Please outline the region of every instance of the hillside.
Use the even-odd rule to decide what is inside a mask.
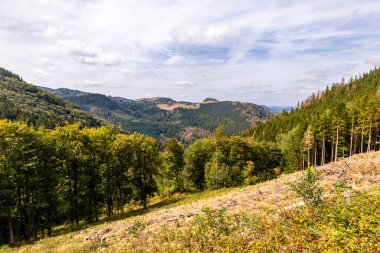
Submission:
[[[359,155],[316,168],[322,175],[321,185],[325,191],[324,196],[327,205],[311,212],[309,208],[304,208],[302,200],[289,189],[288,182],[292,182],[300,176],[300,172],[281,176],[277,179],[244,188],[227,189],[192,195],[179,196],[172,199],[154,204],[146,213],[136,210],[119,217],[125,219],[109,222],[68,234],[41,240],[33,244],[13,249],[18,252],[117,252],[121,250],[127,252],[175,252],[184,251],[207,252],[221,252],[232,251],[241,247],[239,251],[257,250],[262,251],[297,251],[312,250],[318,252],[325,250],[340,250],[343,246],[349,251],[368,252],[380,248],[380,242],[376,236],[376,227],[378,230],[380,195],[379,189],[380,177],[380,152],[373,152]],[[254,240],[258,235],[261,240]]]
[[[46,89],[50,92],[81,107],[85,111],[120,126],[126,130],[133,132],[135,131],[157,137],[175,137],[185,142],[189,142],[196,138],[209,136],[212,131],[219,125],[224,125],[227,134],[236,134],[251,127],[254,123],[268,119],[272,115],[267,109],[254,104],[237,102],[225,101],[220,102],[214,99],[207,99],[201,103],[193,103],[189,102],[175,101],[169,98],[148,98],[135,100],[90,93],[67,89]]]
[[[251,136],[258,141],[275,142],[281,148],[284,155],[283,166],[290,171],[307,166],[307,163],[315,165],[322,165],[327,162],[336,160],[340,157],[347,157],[353,154],[379,149],[380,97],[380,69],[374,69],[368,73],[352,78],[347,82],[343,80],[328,87],[323,91],[314,93],[297,107],[289,112],[283,112],[264,123],[259,123],[247,132],[245,136]]]
[[[51,128],[57,125],[63,125],[66,121],[71,123],[76,122],[88,126],[99,126],[101,121],[84,112],[78,107],[56,96],[23,81],[19,76],[4,69],[0,68],[0,119],[20,120],[36,126],[43,125]]]

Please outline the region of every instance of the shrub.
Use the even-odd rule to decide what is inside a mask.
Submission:
[[[129,229],[129,235],[135,237],[137,237],[140,233],[141,232],[143,231],[146,225],[143,221],[137,220],[135,221],[134,221]]]
[[[310,166],[297,180],[288,184],[292,190],[303,198],[304,202],[308,205],[315,206],[319,205],[322,201],[322,197],[323,191],[319,184],[320,182],[321,176],[320,172],[313,170]]]

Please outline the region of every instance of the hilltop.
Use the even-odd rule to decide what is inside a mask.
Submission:
[[[276,179],[255,185],[243,188],[224,189],[200,194],[179,196],[155,204],[146,212],[131,211],[125,215],[126,219],[108,222],[79,231],[51,238],[41,240],[32,245],[28,245],[15,249],[19,252],[75,252],[83,250],[88,251],[114,252],[122,250],[128,252],[163,252],[170,250],[210,251],[210,244],[218,252],[225,252],[224,243],[238,246],[239,242],[258,248],[276,250],[285,249],[293,246],[272,243],[282,237],[285,229],[292,233],[298,232],[296,239],[289,234],[282,242],[292,242],[299,250],[316,247],[330,237],[329,248],[339,247],[340,240],[334,237],[336,232],[319,228],[319,234],[314,234],[314,244],[307,244],[309,233],[315,233],[312,223],[298,229],[302,231],[297,231],[296,227],[298,223],[291,223],[302,219],[306,222],[313,217],[306,213],[302,200],[289,189],[288,183],[297,179],[302,172],[297,172],[292,174],[282,175]],[[350,198],[356,209],[361,210],[361,215],[365,215],[365,208],[372,208],[368,205],[359,204],[354,201],[372,201],[380,196],[376,191],[380,181],[380,152],[372,152],[367,154],[358,155],[327,165],[316,168],[322,175],[321,185],[325,191],[324,198],[328,201],[341,200],[334,197],[338,188],[344,190],[344,197]],[[210,237],[208,243],[203,245],[200,241],[193,241],[186,245],[183,237],[176,237],[176,241],[170,241],[175,234],[179,235],[187,231],[198,231],[200,225],[204,231],[201,235],[194,234],[194,238],[210,236],[205,234],[214,233],[225,237]],[[245,229],[236,234],[232,233],[234,228],[227,234],[216,229],[223,229],[224,224],[238,225]],[[246,239],[261,233],[263,241],[255,246],[255,241]],[[364,244],[358,243],[346,247],[376,247],[376,244]],[[336,203],[332,201],[331,205],[338,204],[335,211],[340,213],[339,208],[345,208],[345,202]],[[249,220],[255,217],[268,226],[264,229],[261,225]],[[332,212],[329,216],[333,225],[338,221]],[[372,228],[368,225],[365,235],[370,236]],[[379,203],[375,201],[371,205],[375,211]],[[324,208],[318,212],[330,212],[330,208]],[[318,213],[314,213],[314,222],[318,222]],[[266,229],[273,229],[271,235],[267,234]],[[342,210],[348,218],[350,212]],[[356,221],[352,220],[350,224],[355,227]],[[280,219],[285,215],[288,222]],[[270,220],[278,222],[271,226]],[[358,192],[363,192],[364,200]],[[360,222],[366,222],[364,216]],[[240,225],[232,222],[244,222]],[[276,231],[276,225],[282,228]],[[345,217],[335,216],[340,220]],[[265,241],[271,238],[274,241]],[[301,215],[306,215],[303,219]]]
[[[224,125],[227,134],[237,134],[258,122],[268,120],[272,115],[267,108],[254,104],[228,101],[219,101],[215,99],[209,98],[200,103],[196,103],[181,101],[176,101],[172,99],[163,97],[145,98],[135,100],[85,92],[63,88],[59,89],[55,89],[44,88],[48,91],[68,101],[77,105],[85,111],[121,127],[126,130],[132,132],[138,132],[150,135],[157,138],[162,138],[175,137],[185,142],[190,142],[196,138],[210,136],[211,132],[219,125]]]
[[[17,75],[0,67],[0,119],[20,120],[36,126],[43,125],[48,127],[52,127],[65,124],[65,122],[73,123],[75,122],[87,126],[99,126],[102,121],[87,113],[83,112],[79,107],[35,86],[25,82]]]

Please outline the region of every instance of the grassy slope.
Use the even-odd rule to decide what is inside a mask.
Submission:
[[[352,206],[348,208],[346,204],[328,209],[340,201],[336,200],[330,200],[332,204],[321,210],[326,213],[316,213],[311,216],[309,211],[294,207],[300,206],[301,200],[288,189],[287,182],[293,181],[299,176],[300,172],[291,174],[283,175],[278,179],[243,188],[226,189],[189,195],[180,195],[175,198],[156,203],[146,212],[135,210],[124,215],[125,219],[107,222],[78,231],[55,237],[41,240],[32,245],[27,245],[13,249],[20,252],[78,252],[97,251],[101,252],[132,251],[180,251],[185,248],[189,251],[228,251],[228,246],[247,250],[248,242],[251,249],[280,250],[289,250],[290,244],[293,250],[298,251],[303,248],[311,248],[318,252],[322,248],[316,248],[319,244],[307,244],[315,237],[329,240],[323,244],[327,247],[335,247],[327,236],[313,235],[316,226],[323,226],[325,222],[335,227],[335,223],[324,219],[334,214],[335,210],[342,211],[338,217],[346,215],[348,211],[357,211],[359,216],[363,218],[369,217],[368,223],[362,224],[361,220],[354,222],[349,220],[349,224],[355,224],[366,233],[377,233],[380,237],[380,229],[374,232],[370,230],[374,226],[380,225],[372,218],[379,216],[377,207],[380,194],[363,198],[357,198],[358,206],[354,200]],[[380,152],[373,152],[368,154],[358,155],[327,165],[318,168],[322,173],[323,179],[321,184],[326,191],[328,200],[336,182],[342,182],[356,190],[368,190],[380,183]],[[359,238],[367,241],[354,243],[351,247],[356,247],[362,243],[369,247],[380,247],[380,240],[377,236],[378,244],[373,244],[373,238],[364,234]],[[225,209],[227,214],[217,213],[213,216],[206,213],[206,218],[201,218],[196,215],[201,214],[206,207],[216,210]],[[255,245],[249,236],[258,236],[263,233],[262,243]],[[332,233],[334,237],[351,230],[344,229],[340,232],[331,232],[328,226],[325,230],[319,229],[325,233]],[[376,209],[365,212],[360,208],[371,206]],[[3,248],[4,251],[13,251],[8,248]],[[372,201],[373,206],[365,202]],[[285,229],[289,235],[284,235]]]

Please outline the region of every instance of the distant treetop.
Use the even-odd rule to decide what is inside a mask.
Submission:
[[[18,79],[20,81],[22,81],[22,79],[19,75],[12,73],[12,72],[0,67],[0,80],[1,80],[5,77],[10,77]]]
[[[219,102],[217,99],[213,98],[207,98],[203,100],[203,103],[215,103]]]

